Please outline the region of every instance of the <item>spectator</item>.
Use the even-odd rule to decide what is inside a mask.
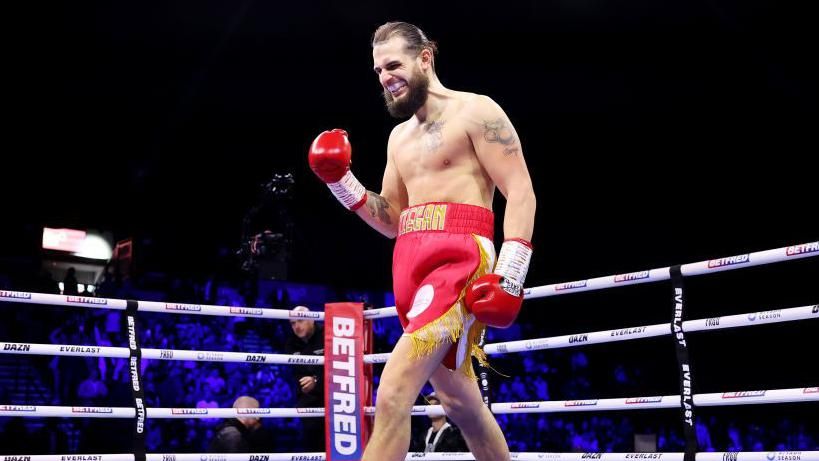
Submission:
[[[411,441],[410,451],[427,453],[436,452],[468,452],[469,450],[459,428],[450,423],[445,416],[430,416],[431,426],[418,437]],[[430,405],[440,405],[440,401],[434,392],[425,397],[427,401]]]
[[[315,356],[324,354],[324,330],[307,317],[294,317],[290,322],[293,334],[289,338],[284,347],[287,354]],[[307,365],[309,366],[300,366],[294,371],[298,380],[297,407],[324,407],[323,394],[323,366]],[[302,418],[304,451],[324,452],[324,418]],[[298,315],[302,313],[310,312],[309,308],[302,306],[297,306],[292,311]]]
[[[63,295],[79,295],[78,285],[78,281],[76,277],[76,269],[73,267],[69,267],[67,271],[66,275],[63,281]]]
[[[229,419],[218,426],[214,432],[214,436],[209,445],[208,451],[214,453],[262,453],[276,451],[273,442],[273,434],[263,427],[260,417],[240,417]],[[259,408],[259,403],[254,397],[243,396],[234,401],[233,408],[239,408],[252,409]]]

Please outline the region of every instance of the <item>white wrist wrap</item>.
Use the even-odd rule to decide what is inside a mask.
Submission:
[[[500,275],[509,280],[522,287],[528,270],[532,253],[532,248],[516,240],[507,240],[502,245],[494,271],[494,273]]]
[[[366,193],[366,189],[355,177],[351,171],[347,171],[340,181],[326,184],[332,193],[347,209],[351,209],[357,204],[359,204]]]

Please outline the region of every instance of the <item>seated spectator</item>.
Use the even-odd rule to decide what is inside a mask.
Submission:
[[[426,432],[423,432],[421,437],[418,437],[411,441],[410,451],[430,453],[433,452],[468,452],[469,450],[459,428],[450,423],[445,416],[430,416],[431,425]],[[434,392],[426,396],[427,402],[431,405],[440,405],[440,401]]]
[[[262,453],[275,451],[273,434],[263,427],[260,418],[254,417],[240,417],[230,419],[217,426],[214,432],[214,436],[209,445],[208,451],[212,453]],[[233,408],[259,408],[259,403],[254,397],[243,396],[234,401]]]

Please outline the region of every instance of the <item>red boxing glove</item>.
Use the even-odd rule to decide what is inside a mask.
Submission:
[[[308,155],[309,166],[312,170],[320,179],[326,183],[334,183],[340,181],[349,169],[351,161],[351,148],[346,131],[339,129],[334,129],[331,131],[325,131],[316,137],[310,147]]]
[[[468,287],[465,298],[466,306],[475,316],[477,320],[493,327],[506,328],[513,324],[520,310],[523,299],[522,288],[499,274],[488,274],[478,278]]]
[[[528,241],[520,239],[511,239],[505,241],[500,251],[494,273],[485,275],[480,277],[467,287],[465,298],[465,303],[468,310],[474,314],[477,320],[490,326],[500,328],[507,328],[513,324],[520,310],[523,299],[523,285],[531,257],[532,247]]]
[[[308,152],[308,161],[312,170],[320,179],[326,183],[336,198],[347,208],[354,211],[361,207],[367,200],[366,188],[357,180],[350,170],[351,158],[351,146],[349,142],[347,132],[341,129],[334,129],[330,131],[323,131],[312,143]]]

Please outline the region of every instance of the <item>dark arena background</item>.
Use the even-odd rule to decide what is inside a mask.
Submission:
[[[538,201],[528,287],[671,266],[819,241],[817,218],[818,89],[816,8],[811,2],[712,0],[389,2],[172,1],[29,2],[5,17],[12,36],[7,42],[0,244],[0,290],[54,293],[82,284],[83,296],[288,309],[300,304],[323,311],[325,301],[367,301],[375,307],[393,306],[391,273],[392,243],[340,206],[307,165],[307,147],[321,130],[344,127],[350,134],[355,175],[371,190],[379,191],[392,126],[373,67],[370,40],[375,27],[391,19],[415,23],[440,45],[435,67],[445,87],[488,95],[501,105],[517,128]],[[672,337],[656,338],[492,356],[491,397],[495,403],[679,395],[679,375]],[[688,334],[696,394],[819,386],[819,321],[812,319]],[[683,452],[685,441],[678,409],[497,415],[512,451],[571,452],[630,452],[647,443],[658,452]],[[672,284],[662,282],[525,301],[516,325],[507,330],[489,330],[488,342],[550,337],[670,322],[673,314]],[[146,407],[230,407],[240,395],[254,396],[265,409],[295,407],[298,366],[146,360],[144,375]],[[127,359],[0,354],[0,405],[133,406]],[[702,319],[819,304],[819,258],[809,258],[686,279],[687,318]],[[806,451],[819,449],[819,403],[814,402],[697,408],[696,432],[699,451]],[[292,332],[287,320],[139,313],[141,346],[163,349],[281,353]],[[125,419],[0,417],[0,454],[131,453],[133,421]],[[117,311],[0,303],[0,342],[128,346]],[[220,419],[147,419],[146,449],[158,453],[206,453]],[[301,418],[263,418],[272,452],[307,452]],[[43,247],[45,229],[78,229],[109,253],[79,255]],[[388,352],[402,331],[395,317],[376,322],[376,352]],[[251,256],[247,242],[266,230],[263,255]],[[503,196],[495,198],[496,245],[502,236]],[[413,417],[413,432],[427,431],[428,417]]]

